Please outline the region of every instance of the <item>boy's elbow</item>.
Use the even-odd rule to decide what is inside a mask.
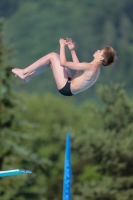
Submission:
[[[63,66],[65,66],[66,62],[62,61],[60,61],[60,65]]]

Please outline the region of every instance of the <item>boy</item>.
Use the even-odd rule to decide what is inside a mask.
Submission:
[[[62,95],[69,96],[75,95],[87,89],[93,85],[97,80],[100,74],[100,66],[102,65],[106,66],[110,65],[115,62],[116,57],[115,50],[111,47],[105,47],[105,48],[101,50],[97,50],[93,55],[94,58],[92,62],[89,63],[85,62],[79,62],[78,58],[75,51],[75,45],[72,40],[71,38],[66,38],[66,40],[62,39],[61,38],[59,42],[60,44],[60,55],[54,52],[48,54],[26,68],[24,69],[13,68],[12,71],[14,74],[27,82],[29,82],[31,78],[32,78],[51,66],[52,71],[58,90]],[[71,52],[73,62],[67,62],[65,52],[65,48],[66,44]],[[74,76],[72,78],[71,72],[70,74],[70,69],[75,70],[76,72]]]

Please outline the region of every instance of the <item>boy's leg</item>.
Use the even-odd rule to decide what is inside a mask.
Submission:
[[[34,77],[38,75],[50,67],[49,65],[45,66],[42,66],[38,68],[34,71],[32,72],[28,75],[26,75],[25,79],[24,77],[25,82],[28,82],[26,83],[30,82],[30,80]]]
[[[49,67],[49,63],[50,64],[53,74],[56,84],[58,89],[61,89],[65,85],[68,78],[68,73],[70,73],[69,70],[64,67],[63,68],[60,64],[60,59],[58,54],[54,53],[49,53],[51,54],[48,54],[37,61],[26,68],[24,69],[20,69],[16,68],[11,71],[14,73],[22,79],[23,79],[27,82],[29,82],[29,79],[36,75],[40,73],[41,72],[38,70],[44,69],[41,71],[43,71]]]
[[[41,58],[40,59],[29,66],[27,68],[23,69],[16,68],[12,69],[12,71],[16,76],[20,76],[19,77],[27,82],[29,82],[31,78],[32,78],[39,74],[43,71],[47,69],[49,67],[49,63],[45,62],[47,63],[44,62],[44,57],[48,56],[47,55]]]

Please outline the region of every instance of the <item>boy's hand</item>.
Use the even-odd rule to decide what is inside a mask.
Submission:
[[[66,39],[65,41],[62,37],[59,41],[60,45],[66,45]]]
[[[75,44],[72,40],[71,38],[66,38],[66,43],[69,49],[69,50],[73,50],[75,48]]]

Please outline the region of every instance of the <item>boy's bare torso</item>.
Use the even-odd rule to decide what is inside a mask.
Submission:
[[[96,70],[96,68],[92,66],[93,67],[88,67],[88,70],[83,71],[81,70],[77,71],[77,72],[73,77],[71,81],[71,92],[74,94],[76,94],[85,90],[92,86],[97,80],[100,74],[100,68],[99,66]]]

